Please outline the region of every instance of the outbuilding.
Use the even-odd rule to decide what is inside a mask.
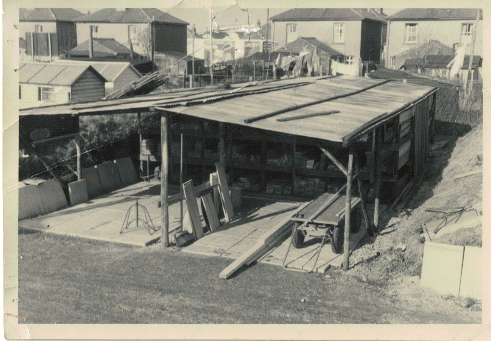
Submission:
[[[106,79],[90,65],[72,65],[52,63],[22,63],[19,68],[19,98],[20,108],[25,108],[56,104],[86,102],[99,100],[105,96],[105,85]]]

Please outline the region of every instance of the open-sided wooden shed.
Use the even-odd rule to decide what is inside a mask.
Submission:
[[[351,200],[351,182],[357,180],[363,202],[362,182],[373,184],[374,212],[374,225],[378,226],[378,216],[381,181],[390,181],[381,175],[381,168],[387,166],[394,170],[392,191],[402,191],[401,185],[421,174],[428,153],[435,110],[437,88],[406,83],[359,78],[306,78],[277,81],[238,87],[229,90],[199,89],[165,94],[47,108],[36,108],[21,110],[20,115],[53,115],[64,114],[87,115],[152,112],[161,116],[161,220],[163,245],[169,245],[168,226],[168,196],[169,168],[172,163],[169,151],[169,136],[174,132],[169,128],[182,117],[190,117],[215,123],[219,129],[213,132],[217,140],[218,158],[228,171],[233,171],[234,163],[226,154],[227,143],[234,139],[230,127],[234,127],[238,130],[256,131],[259,135],[273,133],[277,135],[269,135],[269,143],[275,143],[275,138],[286,137],[287,143],[291,143],[295,153],[296,143],[310,144],[327,157],[339,171],[335,172],[329,169],[312,169],[307,172],[292,166],[287,172],[305,172],[346,181],[346,213],[345,240],[349,239]],[[276,171],[261,158],[261,163],[256,170],[263,172]],[[347,270],[349,250],[345,247],[345,267]],[[382,165],[381,157],[384,153],[388,156]],[[201,162],[211,162],[202,156]],[[400,182],[403,175],[406,182]]]

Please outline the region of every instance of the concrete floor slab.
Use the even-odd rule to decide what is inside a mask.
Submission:
[[[139,229],[134,222],[124,233],[120,233],[127,210],[138,200],[147,210],[155,227],[160,227],[160,210],[157,206],[159,196],[160,184],[140,182],[136,184],[123,188],[81,204],[73,206],[32,219],[19,220],[19,227],[45,231],[51,233],[119,243],[143,246],[150,244],[160,238],[160,230],[151,235],[141,224]],[[171,217],[179,214],[179,203],[169,207]],[[179,225],[176,220],[171,218],[171,230]]]

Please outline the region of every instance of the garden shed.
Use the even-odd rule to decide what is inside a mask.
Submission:
[[[152,112],[160,117],[160,148],[156,160],[161,163],[161,223],[163,244],[169,246],[169,198],[168,194],[169,182],[177,171],[179,162],[176,153],[176,136],[189,135],[185,143],[189,148],[184,156],[187,169],[186,178],[206,179],[217,161],[227,176],[226,186],[241,183],[244,190],[274,197],[296,197],[305,202],[323,193],[342,194],[346,204],[344,214],[348,218],[352,208],[352,182],[357,181],[362,208],[368,199],[374,202],[374,226],[378,225],[378,209],[381,200],[391,201],[400,194],[411,180],[421,175],[431,140],[437,88],[407,83],[359,78],[337,77],[304,78],[267,82],[253,86],[235,86],[229,90],[199,89],[165,94],[21,111],[20,115],[91,115]],[[345,240],[349,240],[350,219],[346,219]],[[345,246],[344,257],[347,266],[349,251]]]

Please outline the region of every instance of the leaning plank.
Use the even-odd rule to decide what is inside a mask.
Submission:
[[[216,163],[217,174],[220,191],[220,195],[223,207],[225,217],[225,221],[228,222],[234,217],[234,213],[232,203],[228,186],[225,171],[223,165],[220,163]]]
[[[203,231],[202,227],[201,220],[195,194],[193,190],[193,184],[192,180],[190,180],[183,184],[183,190],[185,198],[188,211],[196,238],[197,240],[203,236]]]
[[[219,227],[220,226],[220,222],[216,211],[213,199],[211,193],[205,193],[201,198],[205,211],[205,212],[211,231],[213,231]]]
[[[274,227],[261,236],[253,247],[243,254],[228,266],[219,274],[219,278],[224,279],[228,279],[239,269],[245,264],[249,264],[256,260],[270,248],[273,241],[290,229],[292,225],[291,217],[307,206],[311,202],[306,202],[300,206],[290,215],[289,215],[282,220]]]

